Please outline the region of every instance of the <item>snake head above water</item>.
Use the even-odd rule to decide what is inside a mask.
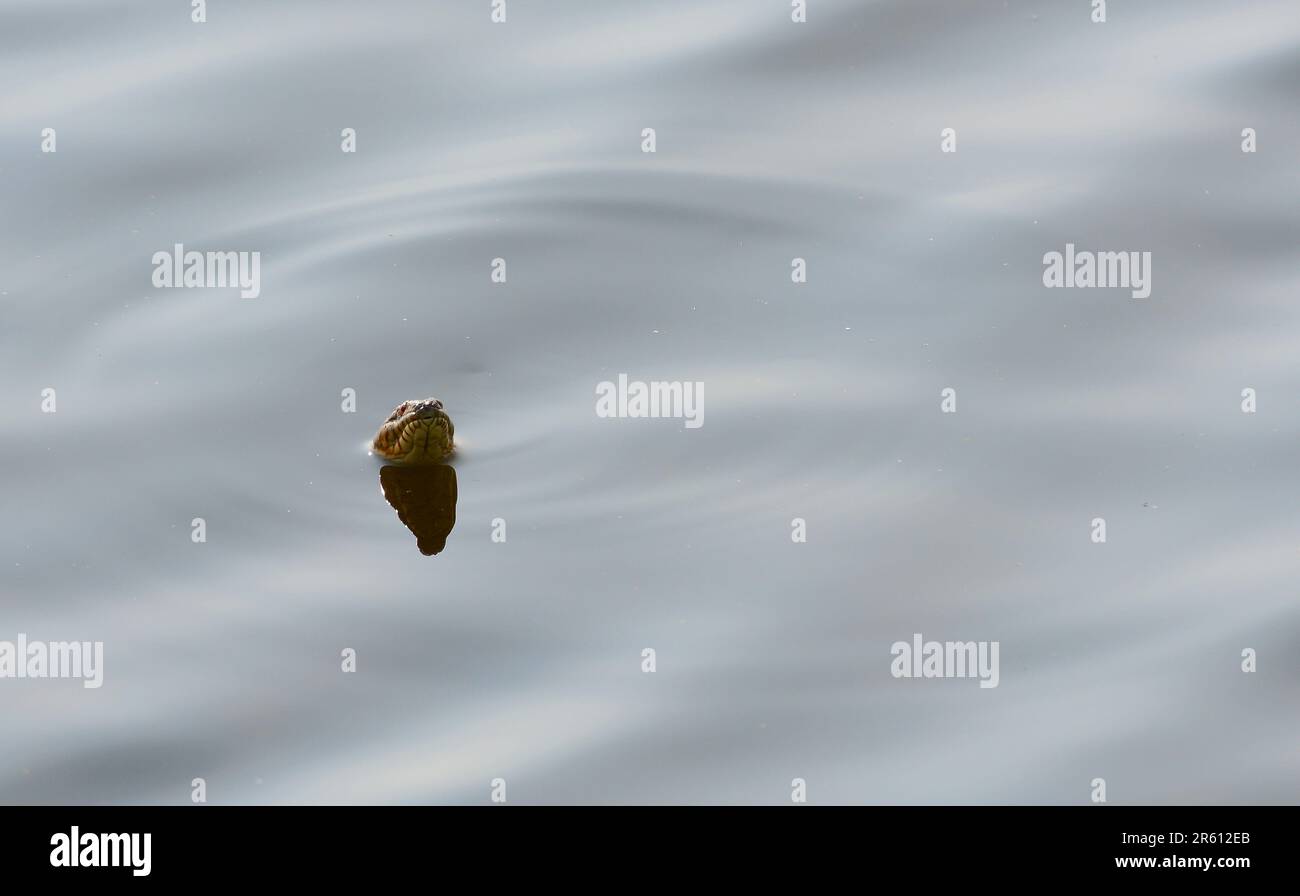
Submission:
[[[454,427],[441,402],[435,398],[405,401],[396,408],[380,428],[373,441],[373,451],[387,460],[411,464],[440,462],[454,451]]]

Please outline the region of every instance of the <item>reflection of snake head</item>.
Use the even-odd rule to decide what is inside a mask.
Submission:
[[[441,461],[453,451],[454,426],[437,398],[407,401],[398,406],[380,428],[373,441],[373,451],[387,460],[409,463],[429,463]]]
[[[420,552],[427,556],[441,552],[455,523],[455,510],[457,498],[457,481],[454,468],[447,465],[412,467],[385,465],[380,470],[381,487],[385,497],[398,514],[400,520],[415,534]]]

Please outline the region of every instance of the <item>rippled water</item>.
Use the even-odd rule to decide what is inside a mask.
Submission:
[[[1104,26],[1079,2],[839,2],[816,0],[799,26],[784,2],[509,2],[507,24],[491,24],[489,2],[210,2],[206,24],[190,22],[188,4],[4,1],[0,6],[0,590],[0,639],[103,640],[105,684],[0,679],[0,802],[190,802],[192,778],[205,778],[210,802],[488,802],[491,779],[505,778],[510,802],[789,802],[793,777],[807,780],[809,802],[1087,802],[1099,776],[1111,802],[1294,802],[1300,798],[1300,516],[1297,512],[1300,15],[1294,2],[1112,2]],[[367,440],[397,402],[429,395],[443,399],[462,443],[452,469],[395,485],[435,531],[419,544],[388,500]],[[925,637],[1001,642],[1000,686],[892,678],[890,644]],[[1042,255],[1065,246],[1153,252],[1153,293],[1042,287]],[[705,425],[596,417],[594,387],[617,377],[705,382]],[[153,289],[151,255],[173,247],[262,252],[260,297],[219,289]],[[958,413],[940,413],[940,390],[957,389]],[[1090,542],[1092,518],[1107,519],[1108,543]],[[1258,390],[1258,414],[1240,412],[1245,387]],[[794,257],[807,259],[807,284],[790,282]],[[791,542],[793,518],[807,519],[807,544]],[[1240,151],[1244,127],[1257,129],[1258,152]],[[56,129],[57,152],[41,153],[41,129]],[[1242,649],[1258,651],[1258,672],[1241,672]],[[956,129],[958,152],[939,152],[945,127]],[[641,152],[642,128],[656,129],[657,152]],[[508,261],[507,283],[489,279],[496,257]],[[41,413],[44,388],[56,389],[57,413]],[[340,671],[342,649],[356,650],[357,672]],[[339,151],[346,127],[357,130],[357,152]],[[644,647],[657,651],[657,672],[641,672]]]

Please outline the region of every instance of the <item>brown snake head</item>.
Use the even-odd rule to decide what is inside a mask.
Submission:
[[[454,427],[441,402],[434,397],[421,400],[405,401],[396,408],[380,428],[373,441],[373,452],[388,460],[412,464],[440,462],[454,451]]]

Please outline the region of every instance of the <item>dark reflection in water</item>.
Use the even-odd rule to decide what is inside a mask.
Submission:
[[[439,464],[434,466],[412,467],[385,465],[380,470],[381,488],[389,504],[396,510],[400,520],[415,534],[420,552],[428,557],[441,552],[455,523],[455,511],[457,499],[457,478],[453,467]]]

